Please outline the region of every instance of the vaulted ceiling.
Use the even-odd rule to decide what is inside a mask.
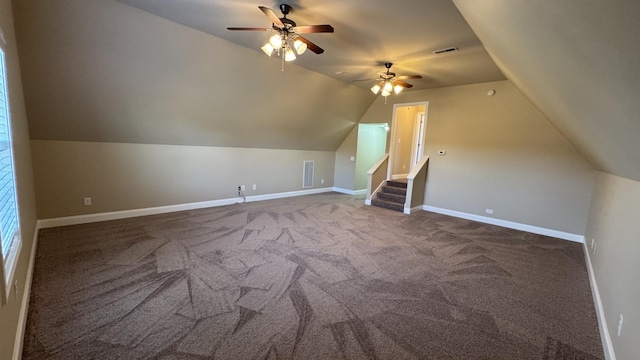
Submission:
[[[640,43],[637,39],[640,34],[640,2],[633,0],[599,1],[566,0],[560,1],[549,0],[527,1],[499,0],[484,1],[469,0],[453,0],[465,18],[503,72],[598,169],[616,175],[640,181]]]
[[[640,44],[635,40],[640,32],[640,3],[634,0],[598,1],[566,0],[562,1],[462,0],[385,1],[379,0],[289,0],[294,10],[289,16],[301,25],[330,23],[335,29],[335,34],[311,34],[307,37],[327,50],[321,55],[306,53],[280,71],[280,60],[266,57],[258,48],[267,40],[266,32],[228,32],[227,26],[269,27],[270,23],[257,6],[264,5],[277,11],[279,2],[246,0],[59,0],[50,2],[26,0],[13,1],[31,136],[37,139],[128,142],[328,150],[335,150],[375,99],[368,89],[370,82],[352,83],[354,79],[375,77],[385,61],[395,62],[394,72],[421,74],[425,79],[412,81],[418,90],[509,78],[599,170],[640,181],[640,65]],[[453,45],[461,50],[436,56],[433,51]]]
[[[271,34],[260,32],[233,32],[225,29],[230,26],[271,28],[271,21],[259,10],[258,5],[273,9],[278,16],[283,17],[278,5],[284,2],[291,5],[294,10],[287,16],[299,25],[331,24],[335,29],[334,34],[308,34],[308,38],[326,50],[324,54],[318,55],[308,52],[297,58],[296,64],[324,75],[348,82],[358,79],[376,78],[378,72],[385,70],[383,63],[394,62],[393,70],[399,74],[421,74],[424,79],[411,81],[415,89],[422,89],[485,82],[505,79],[451,0],[406,1],[358,0],[354,1],[332,0],[236,0],[232,1],[216,0],[118,0],[146,11],[262,53],[260,48]],[[435,56],[434,51],[450,47],[457,47],[459,51]],[[372,86],[371,82],[359,82],[354,85],[367,89]],[[277,70],[279,65],[274,63],[273,69]]]

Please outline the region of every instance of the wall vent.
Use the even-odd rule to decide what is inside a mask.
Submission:
[[[447,48],[446,48],[434,51],[433,53],[437,55],[437,54],[441,54],[451,52],[452,52],[460,50],[456,47],[449,47]]]
[[[304,188],[308,188],[313,187],[314,167],[314,161],[304,161],[303,164],[303,183],[302,187]]]

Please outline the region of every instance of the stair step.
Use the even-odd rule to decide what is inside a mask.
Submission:
[[[405,207],[401,204],[394,203],[383,200],[378,198],[374,198],[371,203],[375,206],[384,208],[397,211],[403,212]]]
[[[405,202],[406,196],[404,195],[400,195],[389,193],[382,192],[378,192],[376,195],[379,199],[386,200],[384,201],[400,204],[404,204]]]
[[[407,180],[405,179],[399,179],[395,180],[388,180],[386,181],[386,185],[391,187],[402,188],[406,189],[407,187]]]
[[[406,188],[404,188],[393,186],[383,185],[381,188],[381,192],[385,193],[398,195],[402,196],[406,196]]]

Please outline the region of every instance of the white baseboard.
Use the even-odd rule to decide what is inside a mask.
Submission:
[[[63,217],[38,220],[40,228],[46,228],[73,225],[96,222],[113,220],[143,216],[160,214],[181,211],[229,205],[243,202],[242,198],[239,197],[235,198],[223,199],[199,202],[137,209],[109,212]],[[278,193],[250,196],[245,197],[247,202],[261,201],[320,193],[331,192],[336,188],[328,187],[313,189]]]
[[[365,205],[370,206],[371,204],[371,199],[365,199]]]
[[[584,236],[535,226],[524,224],[498,219],[450,210],[426,205],[422,207],[423,210],[456,217],[509,228],[557,238],[580,243],[584,243]]]
[[[20,360],[22,357],[22,352],[26,327],[31,288],[35,263],[35,258],[38,240],[40,225],[40,221],[37,221],[34,232],[34,236],[32,244],[27,272],[22,299],[21,303],[17,329],[15,336],[13,355],[12,360]]]
[[[607,325],[602,301],[599,292],[594,270],[591,261],[589,250],[585,241],[583,245],[589,278],[599,327],[605,360],[616,360],[616,357],[610,335]]]
[[[405,214],[409,214],[414,213],[419,210],[423,210],[423,205],[422,205],[411,208],[404,207],[404,212]]]
[[[354,190],[350,190],[338,187],[335,187],[334,186],[333,191],[349,195],[359,195],[366,194],[367,190],[367,189]]]

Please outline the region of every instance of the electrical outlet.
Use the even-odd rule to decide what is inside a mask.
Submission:
[[[594,242],[593,245],[592,250],[592,254],[594,254],[595,255],[597,247],[597,243]]]
[[[617,331],[617,335],[620,336],[621,334],[623,323],[623,316],[621,313],[619,316],[618,328]]]
[[[255,184],[252,185],[252,190],[256,190],[257,189],[257,185]]]
[[[355,161],[355,156],[350,156],[350,161]]]
[[[84,206],[88,206],[92,205],[92,198],[90,197],[86,197],[82,200],[84,201]]]
[[[246,188],[245,185],[241,185],[240,189],[241,191],[245,191]]]
[[[493,210],[491,209],[487,209],[484,211],[488,214],[493,214]]]
[[[321,184],[324,184],[324,179],[321,179]]]

